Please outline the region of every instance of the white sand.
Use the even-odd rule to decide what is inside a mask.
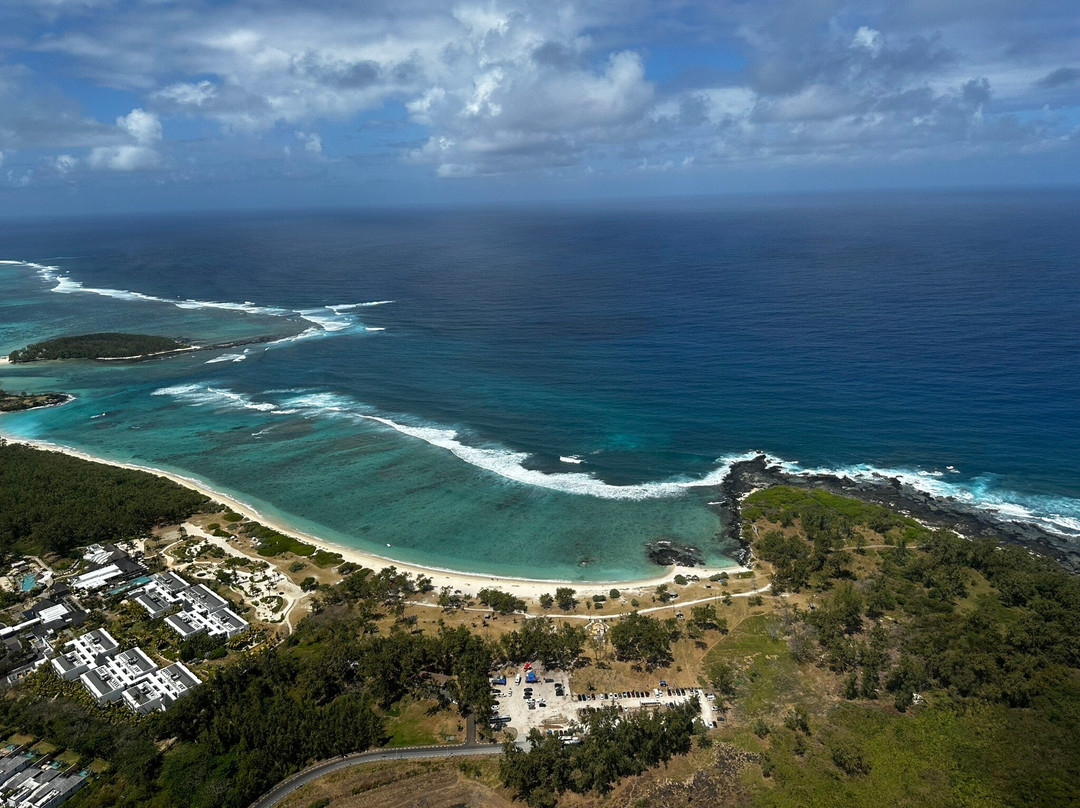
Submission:
[[[473,596],[482,588],[492,587],[507,591],[520,597],[534,599],[545,593],[553,593],[557,586],[571,586],[579,596],[590,597],[594,594],[607,594],[612,587],[628,593],[650,590],[663,583],[671,583],[676,575],[696,575],[702,578],[723,571],[733,574],[747,570],[738,565],[723,567],[669,567],[664,573],[645,579],[614,581],[570,581],[533,579],[446,570],[398,561],[331,542],[319,537],[299,531],[288,525],[265,516],[249,505],[213,489],[198,480],[146,466],[108,460],[74,449],[49,442],[7,435],[0,431],[0,436],[11,442],[59,452],[91,461],[151,473],[202,493],[232,510],[260,523],[328,551],[340,553],[344,560],[377,570],[391,565],[400,570],[430,577],[436,589],[447,586]]]

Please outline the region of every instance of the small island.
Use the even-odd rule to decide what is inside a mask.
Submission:
[[[68,402],[73,397],[62,393],[37,393],[33,394],[24,392],[17,393],[0,390],[0,413],[7,412],[15,412],[34,408],[56,406]]]
[[[31,344],[20,350],[11,351],[8,358],[12,364],[49,360],[76,359],[109,360],[147,358],[191,349],[190,345],[170,337],[125,333],[94,333],[74,336],[61,337]]]

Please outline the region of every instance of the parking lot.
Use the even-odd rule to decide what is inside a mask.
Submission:
[[[572,698],[572,705],[579,720],[590,711],[602,709],[613,706],[622,713],[631,713],[646,709],[653,709],[686,703],[696,696],[699,700],[702,719],[708,727],[713,727],[722,719],[714,708],[715,697],[701,688],[688,688],[670,687],[666,685],[647,691],[626,691],[610,693],[593,693],[575,694]]]
[[[498,724],[500,728],[512,730],[518,739],[524,739],[533,727],[545,733],[549,730],[556,734],[570,728],[572,724],[581,724],[589,712],[612,706],[626,715],[644,709],[653,709],[684,703],[696,696],[700,702],[703,721],[710,727],[723,718],[714,711],[712,695],[699,688],[657,687],[650,691],[628,691],[612,693],[593,693],[571,694],[569,687],[569,678],[566,673],[533,671],[538,681],[526,682],[527,672],[522,669],[505,672],[506,684],[492,684],[493,692],[497,701],[496,715],[503,719]]]
[[[567,673],[535,671],[538,681],[534,683],[526,682],[526,673],[520,669],[506,674],[507,685],[492,685],[497,703],[497,714],[504,717],[509,716],[509,721],[500,722],[504,728],[513,729],[517,738],[524,738],[533,727],[538,728],[543,732],[549,729],[565,729],[577,715],[572,706]]]

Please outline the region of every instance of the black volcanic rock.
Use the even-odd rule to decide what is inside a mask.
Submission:
[[[1055,559],[1071,572],[1080,572],[1080,547],[1031,523],[1005,519],[990,511],[949,498],[936,497],[904,483],[899,479],[882,477],[870,480],[855,480],[845,476],[791,474],[774,465],[762,454],[750,460],[735,463],[719,488],[720,497],[715,505],[726,525],[720,536],[728,545],[742,547],[736,558],[743,564],[749,557],[749,550],[742,538],[741,499],[752,491],[777,485],[784,485],[801,488],[820,488],[836,494],[883,506],[912,517],[932,527],[944,527],[970,537],[995,537],[1004,542],[1019,544],[1035,552]]]
[[[658,565],[667,566],[675,565],[691,567],[703,564],[704,558],[700,549],[692,546],[666,540],[655,540],[650,542],[646,542],[644,546],[650,559]]]

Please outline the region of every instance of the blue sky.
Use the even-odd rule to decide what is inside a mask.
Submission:
[[[1080,184],[1080,17],[1074,0],[736,0],[628,0],[431,2],[427,0],[248,0],[23,0],[0,4],[0,215],[131,210],[493,202],[904,187]]]

